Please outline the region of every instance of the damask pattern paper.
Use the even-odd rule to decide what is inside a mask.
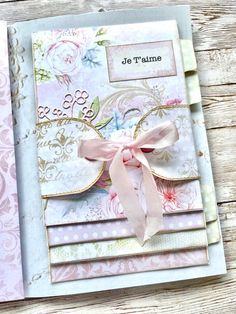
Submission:
[[[155,176],[175,181],[178,180],[191,179],[195,179],[199,176],[198,171],[196,153],[194,144],[194,140],[192,132],[190,108],[185,105],[180,105],[170,106],[166,105],[159,107],[160,106],[155,107],[143,116],[140,121],[138,121],[135,131],[135,137],[138,137],[162,122],[170,121],[176,124],[179,137],[178,141],[173,145],[163,150],[155,150],[145,155]],[[165,155],[165,158],[160,158],[160,155]],[[159,113],[162,112],[162,115]]]
[[[8,62],[7,33],[7,27],[5,22],[0,21],[0,100],[0,185],[0,302],[21,299],[25,298],[24,297],[22,271],[21,256],[20,235],[18,209],[17,191],[15,167],[14,138],[13,140],[13,124],[11,103],[10,96],[9,73]]]
[[[168,234],[160,234],[154,236],[142,246],[138,242],[136,238],[124,239],[119,239],[107,241],[99,241],[87,243],[65,245],[50,248],[50,258],[51,264],[58,264],[78,261],[98,259],[107,258],[111,258],[121,256],[129,256],[139,254],[152,253],[156,253],[181,250],[186,249],[207,247],[208,243],[205,229],[201,230],[197,230],[185,232],[179,232]]]
[[[170,269],[203,265],[208,264],[208,254],[206,249],[197,249],[193,250],[189,250],[177,252],[136,256],[121,258],[97,261],[89,262],[83,262],[65,265],[51,265],[51,279],[53,283],[67,281],[89,278],[92,278],[118,275],[165,269]]]
[[[48,242],[49,246],[53,246],[71,243],[89,242],[94,241],[120,238],[133,237],[135,236],[134,230],[131,227],[126,219],[120,219],[115,221],[87,223],[59,226],[54,226],[47,228]],[[163,232],[173,232],[183,230],[191,230],[205,228],[205,217],[203,212],[197,212],[193,213],[183,214],[180,213],[176,215],[164,215],[164,227]]]
[[[39,178],[41,186],[41,192],[43,197],[78,194],[90,188],[100,177],[104,169],[104,162],[100,161],[90,161],[84,158],[79,158],[78,153],[78,142],[82,139],[84,140],[92,138],[100,139],[101,135],[95,128],[88,124],[84,120],[74,119],[61,119],[42,123],[37,125],[38,156],[39,162]]]

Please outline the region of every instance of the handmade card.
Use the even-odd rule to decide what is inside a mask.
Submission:
[[[191,27],[188,6],[173,6],[154,9],[146,9],[60,17],[18,23],[8,27],[12,101],[13,105],[20,220],[24,293],[26,297],[36,297],[73,294],[180,280],[221,274],[225,272],[225,264],[207,143],[194,53],[191,40]]]
[[[187,95],[176,21],[161,22],[81,29],[56,30],[33,34],[33,48],[37,97],[38,101],[38,155],[42,198],[48,198],[45,208],[46,223],[51,224],[50,233],[54,233],[54,225],[72,224],[79,229],[83,220],[82,215],[83,211],[87,221],[100,221],[103,236],[98,237],[96,232],[92,243],[86,232],[83,236],[83,245],[78,240],[78,236],[73,237],[72,245],[65,244],[69,241],[68,233],[63,236],[64,241],[54,243],[55,248],[49,248],[51,264],[70,263],[80,260],[102,259],[137,254],[178,250],[207,246],[206,230],[198,231],[192,236],[193,223],[188,226],[189,232],[180,233],[175,231],[187,230],[180,215],[175,216],[179,228],[176,230],[160,227],[163,213],[168,214],[169,226],[174,225],[171,221],[173,212],[196,211],[203,210],[198,179],[197,161],[192,131],[190,109],[186,103]],[[178,133],[177,139],[167,144],[168,131],[149,150],[146,141],[140,146],[144,153],[137,157],[134,149],[124,149],[121,156],[125,165],[122,173],[120,164],[115,168],[114,161],[117,155],[107,159],[109,163],[102,162],[103,152],[99,155],[99,145],[106,145],[102,138],[110,141],[107,148],[112,145],[137,141],[156,126],[172,123]],[[122,238],[137,237],[140,242],[148,239],[158,231],[168,234],[160,235],[142,247],[133,239],[120,240],[118,232],[113,233],[114,241],[98,242],[111,237],[104,219],[128,218],[132,233],[128,233],[122,228]],[[144,201],[151,187],[145,183],[146,174],[142,171],[144,163],[139,158],[145,158],[150,174],[154,175],[155,193],[157,194],[150,204]],[[132,181],[139,204],[147,215],[146,224],[144,214],[132,203],[132,187],[125,183],[126,174]],[[60,199],[55,196],[75,195],[72,201]],[[170,232],[176,232],[171,236],[170,245],[162,244]],[[126,189],[122,192],[115,179],[116,175]],[[166,202],[168,198],[173,204],[171,211],[167,209]],[[205,229],[205,225],[195,223],[195,229]],[[171,192],[170,185],[177,187],[175,197]],[[68,201],[75,203],[73,209],[67,208]],[[93,224],[83,224],[93,230]],[[181,246],[176,245],[182,235]],[[125,27],[129,29],[129,35],[124,32]],[[60,108],[55,108],[54,104],[61,104]],[[91,93],[94,100],[89,104]],[[55,121],[55,112],[59,113]],[[163,187],[166,192],[160,194]],[[179,199],[178,206],[174,198]],[[149,223],[149,214],[153,221]],[[153,203],[160,204],[154,208]],[[84,192],[90,188],[89,194]],[[76,54],[79,47],[80,55]],[[88,142],[92,145],[86,148]],[[128,203],[125,199],[128,194]],[[56,93],[51,93],[52,88]]]

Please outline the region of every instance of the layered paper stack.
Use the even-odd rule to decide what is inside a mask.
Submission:
[[[32,39],[38,113],[38,147],[39,169],[42,196],[46,198],[45,215],[48,234],[52,281],[58,281],[160,269],[207,264],[207,234],[201,194],[197,159],[191,123],[191,114],[185,79],[178,29],[176,21],[162,21],[137,24],[106,26],[95,28],[65,29],[34,33]],[[161,208],[164,215],[164,228],[142,246],[138,243],[132,223],[132,219],[126,219],[126,211],[109,174],[109,163],[79,158],[77,151],[80,139],[106,138],[116,143],[127,143],[156,126],[169,121],[175,123],[179,134],[179,140],[168,148],[146,152],[145,156],[151,167],[160,198]],[[128,175],[132,181],[140,203],[144,208],[146,195],[140,162],[135,157],[132,150],[125,149],[122,156]],[[177,260],[170,266],[159,264],[163,253],[167,252],[170,259]],[[185,45],[183,53],[189,58],[189,48]],[[127,196],[130,204],[131,192],[126,190]],[[128,267],[121,266],[131,263],[138,266]],[[119,181],[124,180],[119,168]],[[85,270],[89,268],[93,269],[88,274]],[[101,267],[100,273],[93,270]],[[106,264],[111,263],[108,271]],[[135,210],[134,216],[139,215]]]
[[[202,109],[196,62],[191,39],[189,8],[184,6],[137,11],[125,11],[67,17],[61,17],[18,23],[9,28],[10,63],[12,98],[14,112],[17,171],[25,297],[35,297],[79,293],[156,283],[221,274],[225,272],[225,264],[206,134]],[[134,145],[150,134],[159,139],[152,148],[145,143],[140,146]],[[105,161],[101,156],[101,152],[110,156],[112,148],[116,152]],[[83,156],[87,144],[92,145]]]

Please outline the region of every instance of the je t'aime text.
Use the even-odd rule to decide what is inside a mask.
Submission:
[[[126,64],[130,64],[134,63],[136,64],[140,63],[155,62],[159,62],[163,59],[162,58],[161,56],[150,56],[152,57],[147,56],[145,57],[137,56],[132,58],[123,58],[122,62],[120,62],[124,65]]]

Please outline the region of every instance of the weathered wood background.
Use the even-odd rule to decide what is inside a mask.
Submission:
[[[194,44],[197,56],[205,116],[217,193],[228,271],[226,276],[219,278],[189,281],[173,284],[127,289],[69,297],[62,297],[9,303],[0,305],[0,313],[8,314],[12,313],[36,314],[45,313],[82,313],[144,313],[148,314],[155,313],[198,313],[236,313],[236,0],[218,0],[174,1],[134,0],[130,1],[114,0],[81,0],[77,1],[55,0],[26,0],[22,1],[0,0],[0,18],[12,22],[42,17],[69,14],[97,11],[101,9],[110,10],[126,8],[141,8],[145,6],[152,6],[168,4],[191,4],[193,26]]]

